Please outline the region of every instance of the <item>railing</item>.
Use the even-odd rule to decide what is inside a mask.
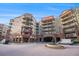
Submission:
[[[52,20],[51,22],[44,22],[46,23],[42,22],[42,25],[48,25],[53,24]]]
[[[53,27],[53,24],[48,25],[50,24],[48,24],[41,27]]]
[[[64,25],[68,25],[72,23],[73,23],[73,19],[71,19],[69,20],[61,23]]]
[[[65,28],[75,26],[75,23],[72,23],[72,24],[64,26],[63,28]]]
[[[29,21],[33,21],[34,20],[29,17],[24,17],[23,20]]]
[[[66,34],[66,37],[77,37],[76,33],[72,33],[70,34]]]
[[[62,14],[61,17],[62,18],[67,17],[67,16],[72,14],[72,10],[68,11],[65,12],[64,10],[65,13]]]
[[[75,31],[75,28],[69,28],[71,29],[66,29],[65,32]]]
[[[70,15],[69,16],[62,18],[62,22],[66,21],[70,19],[73,19],[71,18],[75,16]]]

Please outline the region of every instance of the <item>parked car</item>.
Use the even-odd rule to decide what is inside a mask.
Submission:
[[[56,44],[62,44],[71,45],[75,43],[71,40],[73,39],[62,39]]]
[[[0,44],[8,44],[9,42],[9,40],[4,39],[0,41]]]
[[[73,39],[74,44],[79,44],[79,40],[77,39]]]
[[[9,40],[6,40],[5,43],[2,44],[9,44]]]
[[[0,42],[1,44],[5,43],[6,39],[2,39]]]

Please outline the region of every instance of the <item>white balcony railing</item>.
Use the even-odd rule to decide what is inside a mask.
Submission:
[[[64,21],[71,18],[72,20],[72,15],[70,15],[65,17],[61,20]]]
[[[70,23],[68,22],[73,22],[73,19],[71,19],[69,20],[61,23],[63,24]]]
[[[71,23],[73,24],[62,26],[65,28],[71,27],[76,25],[74,24],[76,23]]]
[[[71,29],[66,29],[65,32],[68,32],[75,31],[75,28],[69,28]]]

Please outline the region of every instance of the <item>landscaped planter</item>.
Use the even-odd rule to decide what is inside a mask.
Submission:
[[[61,45],[56,45],[46,44],[45,46],[50,48],[59,49],[65,49],[65,47]]]

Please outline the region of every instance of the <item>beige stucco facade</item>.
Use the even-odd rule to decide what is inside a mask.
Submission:
[[[60,14],[60,19],[62,23],[64,32],[65,38],[73,38],[74,39],[78,37],[79,29],[79,8],[74,8],[76,9],[72,9],[63,11],[61,15]]]
[[[57,24],[59,22],[57,20],[59,19],[55,20],[57,19],[53,17],[55,16],[47,16],[42,18],[40,23],[41,29],[42,42],[43,41],[50,41],[51,42],[58,38],[60,39],[60,35],[59,30],[60,32],[59,27],[61,25]]]
[[[14,19],[11,19],[10,24],[11,24],[11,32],[10,32],[12,36],[14,41],[18,41],[18,42],[21,42],[22,41],[24,42],[24,40],[23,37],[25,37],[24,34],[26,35],[25,41],[27,39],[28,34],[31,35],[29,37],[28,40],[29,38],[34,36],[35,37],[36,34],[36,31],[35,31],[36,27],[35,27],[36,26],[36,23],[35,23],[36,22],[33,16],[32,16],[32,14],[29,14],[27,13],[21,16],[14,18]],[[29,33],[26,33],[27,31],[29,31],[29,28],[31,28],[32,33],[30,34]],[[25,32],[26,31],[26,32]]]

